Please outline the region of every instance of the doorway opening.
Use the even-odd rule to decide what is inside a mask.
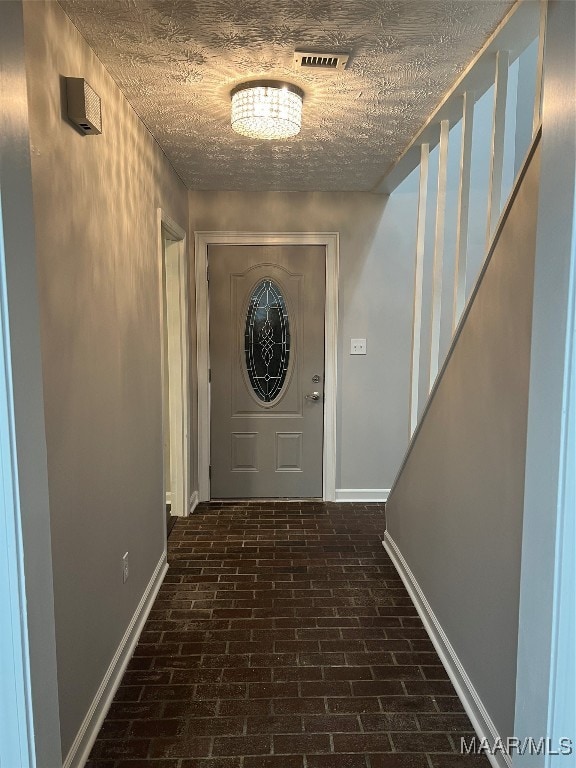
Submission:
[[[158,214],[160,239],[162,358],[163,457],[164,497],[168,533],[176,517],[186,517],[190,511],[190,399],[189,376],[189,298],[185,232],[159,209]]]
[[[216,246],[248,246],[251,250],[257,246],[323,246],[325,258],[324,283],[325,291],[324,324],[324,364],[322,473],[322,498],[326,501],[335,500],[336,462],[336,393],[337,371],[338,285],[339,233],[196,232],[195,239],[197,337],[198,431],[198,476],[200,501],[208,501],[214,496],[211,479],[212,428],[211,417],[212,384],[210,380],[211,360],[210,339],[211,335],[209,291],[207,270],[209,252]],[[301,465],[297,429],[290,429],[288,435],[278,428],[272,446],[278,463],[282,459],[284,465],[281,469],[299,470]],[[258,430],[240,428],[233,430],[237,449],[243,448],[243,455],[238,454],[236,464],[242,464],[242,470],[250,470],[245,455],[258,439],[251,440],[251,433]],[[313,407],[314,401],[322,396],[320,388],[314,386],[318,378],[314,374],[302,396],[311,395],[306,400],[306,406]],[[243,416],[239,409],[235,416]],[[232,465],[234,456],[232,444]]]
[[[325,247],[305,245],[287,246],[258,246],[210,245],[209,250],[210,333],[209,338],[211,401],[211,451],[210,462],[211,499],[233,498],[252,499],[322,498],[324,375]]]

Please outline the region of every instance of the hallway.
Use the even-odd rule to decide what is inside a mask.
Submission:
[[[86,768],[137,768],[146,764],[156,768],[458,768],[489,767],[486,758],[460,755],[460,737],[474,732],[406,591],[380,542],[384,526],[384,504],[331,504],[304,502],[214,503],[200,505],[192,517],[178,520],[168,542],[170,569],[151,612],[134,655],[92,751]]]

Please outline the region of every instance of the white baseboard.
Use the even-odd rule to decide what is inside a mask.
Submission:
[[[385,502],[389,496],[390,489],[336,489],[335,494],[335,501],[340,502],[364,502],[368,503],[373,502]]]
[[[189,514],[192,514],[199,503],[199,494],[197,490],[194,490],[190,498]]]
[[[63,768],[83,768],[86,762],[131,657],[157,594],[168,568],[165,551],[158,563],[116,652],[64,762]]]
[[[409,594],[466,711],[479,738],[487,740],[492,745],[500,736],[491,718],[466,672],[455,651],[405,559],[389,533],[385,532],[383,545],[393,562]],[[486,755],[494,768],[512,768],[512,762],[509,756],[499,753]]]
[[[171,497],[172,495],[170,491],[167,491],[165,494],[165,501],[166,505],[171,505],[171,501],[172,501]]]

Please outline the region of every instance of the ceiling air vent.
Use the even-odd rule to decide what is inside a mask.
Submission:
[[[296,51],[294,54],[294,64],[295,68],[317,69],[324,70],[340,71],[346,68],[349,58],[349,54],[337,53],[330,53],[310,52]]]

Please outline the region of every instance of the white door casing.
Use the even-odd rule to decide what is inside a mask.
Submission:
[[[165,391],[164,380],[168,377],[169,404],[168,408],[170,453],[171,495],[172,515],[188,516],[190,507],[190,429],[189,338],[189,324],[188,277],[186,255],[186,232],[158,208],[158,218],[160,269],[165,269],[166,283],[166,294],[164,293],[163,280],[160,280],[161,302],[168,302],[165,311],[161,312],[162,325],[166,314],[168,345],[168,351],[166,363],[162,354],[162,370],[163,392]],[[162,328],[162,343],[164,343],[164,329]],[[166,488],[162,496],[166,499]]]
[[[325,247],[326,258],[325,346],[324,434],[323,453],[323,499],[332,502],[335,498],[336,462],[336,415],[337,359],[338,294],[339,238],[338,233],[264,233],[242,232],[197,232],[195,238],[196,295],[197,326],[198,426],[198,451],[199,497],[202,502],[210,499],[210,480],[209,476],[210,456],[209,309],[207,271],[209,244],[245,245],[319,245]]]

